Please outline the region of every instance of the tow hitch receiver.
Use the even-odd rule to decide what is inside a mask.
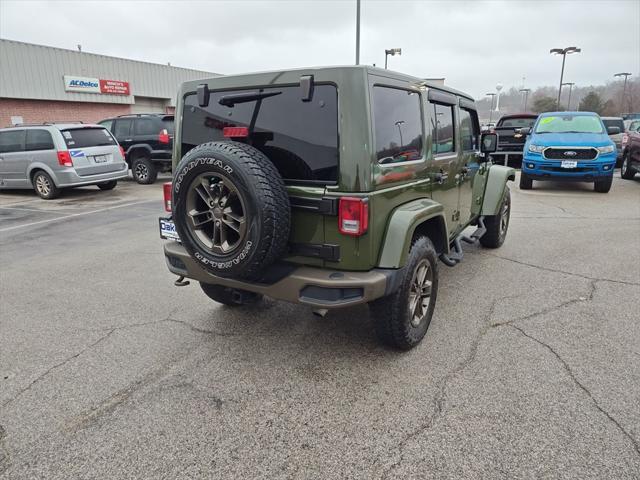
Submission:
[[[476,244],[479,240],[486,232],[486,228],[484,224],[484,217],[482,216],[478,218],[478,228],[472,233],[470,237],[461,234],[457,237],[455,239],[453,243],[453,252],[448,255],[443,253],[438,257],[445,265],[452,267],[458,264],[463,258],[464,254],[461,243],[462,242],[470,244]]]

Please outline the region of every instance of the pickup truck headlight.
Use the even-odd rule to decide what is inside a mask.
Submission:
[[[615,145],[609,145],[607,146],[599,147],[597,148],[600,153],[603,154],[611,153],[615,151],[616,149]]]
[[[531,152],[538,153],[542,153],[545,147],[546,146],[542,146],[533,144],[529,144],[528,150]]]

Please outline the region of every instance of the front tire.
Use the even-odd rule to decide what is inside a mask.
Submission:
[[[111,181],[103,182],[97,185],[100,190],[106,191],[111,190],[115,188],[117,184],[117,180],[113,180]]]
[[[621,168],[621,178],[629,180],[634,178],[636,172],[630,167],[629,162],[629,156],[630,156],[629,152],[626,152],[623,158],[623,162]]]
[[[532,189],[533,181],[530,177],[525,174],[525,173],[521,172],[519,184],[520,189],[523,190],[528,190]]]
[[[226,287],[219,285],[209,284],[200,282],[201,290],[211,299],[217,302],[231,307],[235,307],[252,304],[258,302],[262,297],[263,295],[243,290]]]
[[[61,193],[61,189],[56,186],[50,175],[43,171],[37,171],[33,177],[33,182],[34,188],[37,194],[42,198],[46,200],[54,199],[58,197]]]
[[[153,184],[156,179],[158,174],[157,170],[154,165],[148,157],[138,157],[133,160],[131,168],[133,177],[136,182],[140,184]]]
[[[392,294],[369,303],[369,307],[376,333],[381,342],[389,346],[402,350],[408,350],[419,344],[425,335],[431,321],[436,301],[438,286],[438,265],[437,254],[431,241],[428,237],[422,236],[414,240],[403,272],[400,287]]]
[[[510,191],[508,187],[506,187],[506,192],[497,215],[485,216],[484,220],[485,226],[487,230],[484,235],[480,237],[480,241],[481,245],[487,248],[499,248],[503,244],[507,234],[510,219],[511,203]]]
[[[599,179],[594,182],[594,189],[596,192],[603,193],[607,193],[610,191],[612,184],[613,179],[613,175],[611,175],[603,179]]]

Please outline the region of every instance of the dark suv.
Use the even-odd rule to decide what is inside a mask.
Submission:
[[[150,184],[155,181],[159,172],[171,172],[171,166],[174,129],[174,116],[165,114],[131,114],[103,120],[98,123],[110,130],[124,150],[126,155],[126,160],[134,178],[139,184]]]

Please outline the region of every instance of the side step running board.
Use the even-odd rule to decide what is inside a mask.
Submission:
[[[484,217],[482,216],[478,218],[478,228],[472,233],[470,237],[461,234],[457,237],[455,239],[452,246],[453,252],[448,255],[443,253],[438,257],[446,266],[452,267],[458,264],[463,258],[464,254],[461,243],[462,241],[469,244],[476,244],[482,236],[486,233],[486,228],[484,224]]]

